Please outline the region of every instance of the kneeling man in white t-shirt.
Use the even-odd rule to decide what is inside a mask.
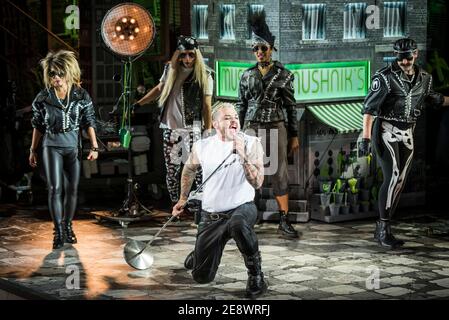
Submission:
[[[214,280],[222,256],[223,250],[228,240],[234,239],[244,259],[245,264],[248,270],[248,277],[246,293],[249,298],[254,298],[266,292],[267,288],[261,268],[261,256],[259,251],[258,242],[254,229],[258,213],[254,202],[255,190],[262,186],[264,176],[263,153],[263,148],[258,138],[241,133],[238,115],[233,105],[228,103],[223,103],[213,111],[212,118],[216,134],[196,142],[182,172],[180,201],[173,207],[172,214],[176,216],[181,214],[194,180],[197,168],[201,167],[203,171],[203,181],[207,179],[229,154],[234,152],[203,186],[202,212],[194,251],[187,256],[185,263],[186,268],[191,269],[194,280],[200,283],[208,283]]]

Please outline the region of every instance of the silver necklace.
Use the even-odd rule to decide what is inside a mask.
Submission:
[[[67,100],[67,101],[65,106],[62,102],[62,99],[59,98],[57,94],[56,89],[53,90],[55,90],[55,94],[58,101],[61,106],[64,110],[68,108],[70,101],[70,100],[69,89],[66,94]]]

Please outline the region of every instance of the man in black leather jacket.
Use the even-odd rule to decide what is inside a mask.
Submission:
[[[360,155],[369,155],[369,144],[371,140],[375,154],[382,169],[384,180],[379,192],[379,206],[380,220],[377,221],[374,238],[380,245],[391,249],[402,246],[404,242],[394,237],[391,232],[390,221],[398,204],[400,194],[403,188],[410,169],[414,150],[413,134],[416,122],[426,106],[437,107],[449,105],[449,98],[433,91],[432,86],[432,76],[415,64],[418,54],[417,45],[413,39],[404,38],[396,41],[394,45],[394,52],[397,59],[392,65],[378,70],[372,78],[371,86],[364,103],[363,138],[359,146]]]
[[[262,13],[254,14],[251,23],[253,31],[253,44],[252,49],[257,60],[257,64],[244,72],[240,80],[239,93],[239,100],[237,104],[241,126],[246,132],[250,131],[262,138],[266,150],[271,150],[275,152],[269,152],[270,158],[270,165],[266,170],[266,175],[273,175],[272,183],[275,197],[279,207],[280,221],[278,232],[290,238],[298,238],[298,233],[289,222],[288,215],[288,200],[287,141],[291,154],[299,149],[299,144],[293,84],[294,75],[279,62],[271,59],[275,39],[265,22],[265,14],[263,10]]]

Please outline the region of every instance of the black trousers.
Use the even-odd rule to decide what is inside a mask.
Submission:
[[[77,204],[78,187],[80,176],[80,164],[78,148],[54,147],[43,147],[43,163],[46,176],[48,191],[48,205],[51,216],[55,225],[61,224],[62,221],[69,222],[73,220]],[[64,188],[64,200],[62,196]]]
[[[228,218],[222,217],[215,221],[210,219],[210,214],[202,210],[198,231],[194,254],[194,266],[192,271],[192,275],[195,281],[199,283],[207,283],[213,281],[220,263],[223,251],[226,244],[230,239],[234,239],[240,252],[245,255],[251,256],[259,251],[257,237],[253,228],[256,222],[258,213],[254,202],[248,202],[228,212],[224,213]]]
[[[414,141],[413,137],[414,125],[404,129],[399,129],[387,121],[377,118],[374,123],[373,127],[372,140],[373,149],[376,154],[378,163],[381,167],[384,179],[379,191],[379,211],[381,219],[391,219],[399,202],[400,195],[405,185],[406,180],[410,170],[414,151]]]

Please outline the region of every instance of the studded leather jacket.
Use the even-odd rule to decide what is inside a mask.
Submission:
[[[71,91],[67,106],[59,101],[53,89],[45,89],[38,93],[32,104],[32,118],[31,120],[32,126],[44,134],[45,132],[58,133],[68,132],[73,130],[77,131],[81,128],[86,129],[90,127],[96,128],[95,121],[95,111],[90,97],[86,90],[80,87],[73,87]]]
[[[246,70],[241,77],[239,89],[239,100],[236,105],[242,127],[249,122],[252,123],[266,123],[283,121],[287,123],[287,129],[290,137],[297,137],[298,135],[296,112],[296,101],[294,97],[294,89],[293,87],[294,75],[279,62],[275,61],[273,66],[264,77],[262,76],[256,65]]]
[[[411,79],[401,70],[396,61],[392,65],[378,70],[372,78],[371,86],[368,94],[365,99],[362,114],[370,114],[382,119],[411,124],[415,123],[424,110],[427,106],[438,108],[442,106],[445,98],[442,94],[434,92],[432,88],[432,76],[421,68],[415,66],[415,76]]]

